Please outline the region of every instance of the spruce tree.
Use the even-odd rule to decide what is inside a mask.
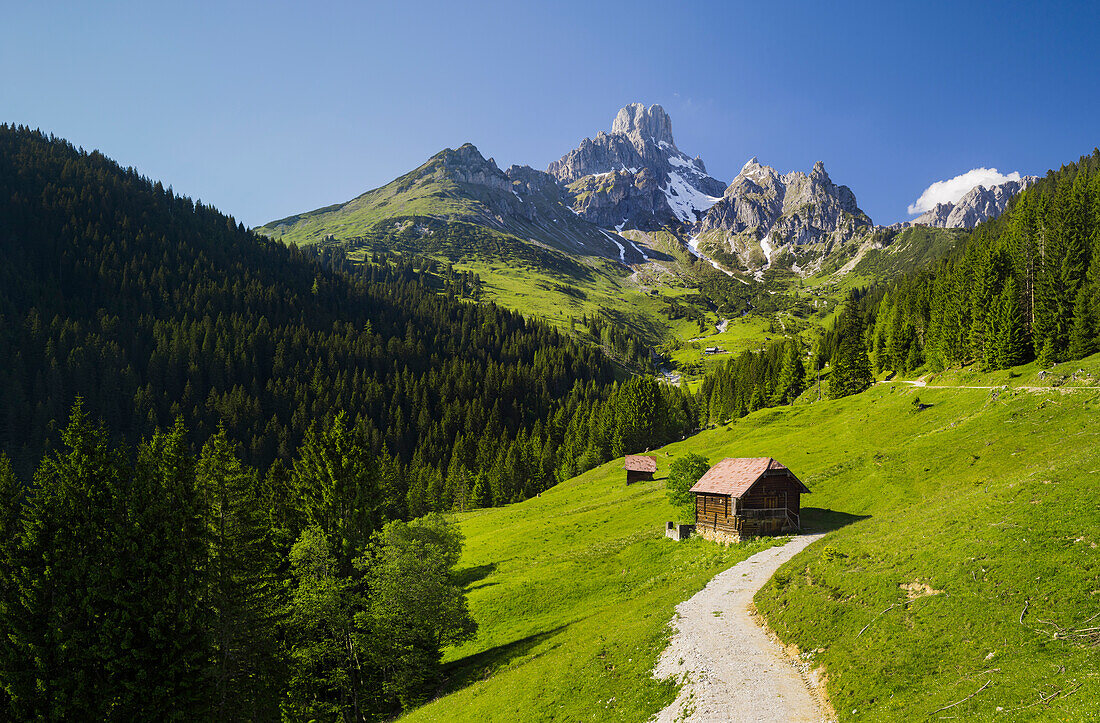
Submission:
[[[1075,300],[1072,327],[1071,325],[1067,354],[1070,359],[1079,359],[1091,355],[1097,351],[1096,329],[1094,315],[1094,303],[1091,284],[1086,282],[1081,284]]]
[[[996,321],[993,343],[995,351],[994,368],[1008,368],[1024,363],[1027,359],[1029,349],[1026,340],[1026,330],[1019,300],[1019,289],[1014,278],[1009,277],[997,299],[993,315]]]
[[[384,501],[381,497],[374,463],[359,427],[349,427],[346,415],[339,411],[327,424],[311,424],[292,467],[296,494],[306,523],[320,528],[329,542],[335,546],[333,550],[341,576],[350,574],[353,561],[363,550],[372,532],[379,528]]]
[[[845,309],[837,323],[839,340],[832,360],[829,383],[829,396],[834,399],[864,391],[871,385],[873,378],[870,363],[863,340],[863,330],[858,308],[854,297],[850,297]]]
[[[906,373],[912,372],[919,368],[923,362],[920,345],[915,338],[910,343],[906,357],[904,368]]]
[[[256,493],[258,486],[255,472],[243,466],[234,451],[222,427],[205,445],[197,465],[197,477],[204,504],[204,516],[209,544],[209,559],[206,571],[206,596],[211,613],[210,632],[212,645],[214,694],[210,715],[219,720],[272,719],[278,717],[278,701],[282,688],[282,664],[276,629],[276,621],[280,605],[280,589],[276,575],[278,559],[261,500]]]
[[[1040,367],[1046,369],[1053,367],[1058,363],[1058,356],[1055,348],[1053,339],[1048,337],[1043,343],[1040,350],[1037,361]]]
[[[124,578],[131,551],[116,549],[113,528],[125,521],[119,506],[126,475],[122,457],[110,446],[106,432],[90,423],[79,400],[62,435],[62,449],[45,458],[35,476],[33,495],[29,498],[16,554],[15,579],[16,603],[5,611],[4,630],[16,659],[0,666],[14,719],[105,719],[118,702],[126,703],[125,682],[114,677],[125,654],[118,641],[104,638],[138,623],[118,608],[115,598],[118,580]]]
[[[120,644],[126,658],[112,672],[115,679],[130,680],[127,702],[116,705],[117,716],[129,719],[145,718],[149,711],[176,711],[180,718],[192,718],[209,708],[211,697],[210,609],[203,578],[209,551],[201,496],[196,484],[195,463],[182,419],[178,418],[172,428],[157,432],[138,448],[135,466],[125,496],[125,513],[130,524],[118,530],[115,550],[125,559],[125,577],[141,582],[116,593],[120,617],[125,616],[133,627]]]

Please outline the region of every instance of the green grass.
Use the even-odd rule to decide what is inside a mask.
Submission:
[[[587,267],[589,273],[585,277],[567,276],[532,267],[523,267],[479,257],[470,257],[454,265],[457,269],[477,272],[484,282],[486,298],[525,314],[540,317],[567,331],[570,319],[590,315],[602,316],[641,335],[655,345],[686,339],[698,332],[698,325],[685,319],[671,320],[661,313],[662,303],[634,281],[626,269],[615,262],[591,259]]]
[[[925,267],[950,254],[971,233],[964,229],[931,228],[924,226],[914,226],[895,232],[881,232],[880,243],[887,243],[883,248],[869,250],[855,266],[852,273],[862,277],[884,279]]]
[[[694,365],[700,365],[706,370],[747,350],[759,350],[767,343],[767,339],[781,339],[783,334],[772,334],[769,329],[769,318],[757,315],[750,315],[729,320],[726,331],[718,332],[712,324],[705,333],[699,334],[697,325],[693,324],[689,330],[695,332],[684,345],[673,353],[672,357],[678,364],[690,368]],[[706,347],[720,347],[729,353],[707,356],[702,353]]]
[[[466,582],[472,612],[480,627],[477,639],[447,653],[450,694],[410,714],[404,720],[643,720],[672,701],[677,688],[670,682],[654,681],[649,675],[667,641],[674,606],[700,589],[718,572],[775,542],[769,539],[740,547],[723,548],[698,539],[677,543],[663,537],[664,523],[677,515],[667,501],[662,480],[626,486],[621,459],[570,480],[522,504],[464,514],[460,518],[467,541],[460,572]],[[661,455],[658,479],[666,475],[670,459]]]
[[[1100,612],[1100,514],[1095,487],[1100,479],[1100,433],[1095,424],[1100,395],[1093,391],[1037,393],[907,387],[900,384],[883,386],[837,406],[848,428],[818,427],[820,442],[805,441],[803,476],[815,491],[814,504],[867,517],[796,557],[757,595],[757,605],[783,640],[797,644],[828,672],[828,690],[842,720],[895,720],[933,717],[936,709],[963,699],[989,683],[980,693],[943,713],[967,720],[1094,720],[1100,717],[1094,702],[1100,690],[1100,656],[1094,643],[1054,638],[1055,624],[1073,629]],[[926,585],[937,593],[912,599],[902,585]],[[917,395],[932,407],[916,414],[908,403]],[[967,376],[961,383],[999,383]],[[1061,375],[1083,365],[1074,364],[1055,371]],[[1096,358],[1084,365],[1096,376]],[[1029,378],[1035,370],[1027,369],[1016,380]],[[1038,701],[1055,694],[1048,706]]]
[[[969,390],[895,383],[843,400],[766,410],[660,450],[660,478],[678,453],[699,452],[714,461],[724,456],[774,456],[790,466],[814,491],[804,499],[806,525],[837,529],[788,563],[757,597],[757,606],[784,641],[796,643],[827,674],[827,687],[842,720],[909,720],[955,715],[961,720],[1096,720],[1095,700],[1100,693],[1100,656],[1096,647],[1052,636],[1053,626],[1081,627],[1100,607],[1100,508],[1095,490],[1100,479],[1100,432],[1094,422],[1100,403],[1100,391]],[[446,696],[409,715],[408,720],[643,720],[673,699],[674,687],[648,678],[665,640],[673,606],[752,550],[720,547],[698,540],[677,544],[660,537],[664,521],[675,518],[658,481],[625,488],[617,461],[575,478],[525,503],[462,516],[468,545],[461,564],[469,578],[470,603],[481,629],[476,640],[447,653],[451,678]],[[1039,371],[1031,366],[995,375],[941,375],[936,383],[1032,384]],[[1077,369],[1100,378],[1100,357],[1057,368],[1042,381],[1070,379]],[[935,592],[909,601],[904,585],[926,585]],[[935,709],[966,697],[990,683],[970,700],[936,714]],[[912,401],[917,396],[932,407],[916,413]],[[1036,702],[1061,690],[1046,706]]]

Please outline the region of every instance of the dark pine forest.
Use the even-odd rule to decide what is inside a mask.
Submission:
[[[257,237],[231,218],[104,158],[25,127],[0,126],[0,493],[0,704],[7,719],[378,719],[416,705],[439,689],[441,649],[474,633],[456,566],[462,540],[454,526],[431,512],[516,502],[614,456],[682,436],[697,423],[691,397],[648,378],[629,379],[595,346],[580,345],[541,322],[473,299],[476,281],[423,259],[381,253],[356,266]]]

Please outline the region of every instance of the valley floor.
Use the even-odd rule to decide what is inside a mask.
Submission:
[[[795,537],[785,544],[764,550],[717,575],[699,593],[677,606],[673,625],[676,629],[655,670],[655,676],[683,678],[684,683],[676,700],[657,716],[657,723],[671,723],[684,720],[703,721],[742,721],[788,723],[825,721],[832,717],[819,695],[800,670],[793,665],[777,642],[770,638],[753,617],[751,610],[753,596],[782,564],[822,537],[825,533],[811,533]]]

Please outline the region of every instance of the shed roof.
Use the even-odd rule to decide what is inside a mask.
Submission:
[[[801,487],[801,491],[807,493],[811,491],[783,465],[772,458],[725,458],[709,469],[689,491],[696,493],[704,493],[726,495],[739,498],[744,494],[762,477],[769,471],[782,470]]]
[[[624,467],[627,471],[650,472],[656,472],[657,466],[656,458],[652,456],[642,455],[626,455]]]

